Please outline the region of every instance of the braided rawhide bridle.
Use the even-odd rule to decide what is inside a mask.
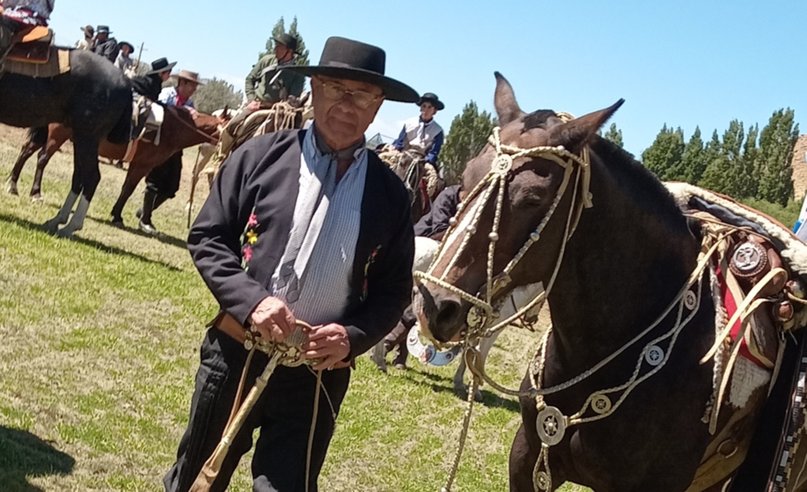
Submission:
[[[495,127],[488,141],[497,150],[490,169],[459,206],[455,217],[462,217],[461,221],[452,218],[447,232],[427,272],[413,272],[417,282],[434,284],[451,292],[472,305],[466,319],[467,329],[462,344],[469,367],[473,375],[472,384],[468,392],[468,406],[464,415],[460,440],[448,479],[442,490],[450,491],[457,472],[468,430],[474,401],[473,397],[483,377],[490,382],[479,366],[480,358],[476,347],[482,338],[491,336],[525,315],[545,300],[557,276],[566,246],[578,223],[583,209],[591,207],[589,151],[586,146],[578,157],[561,146],[538,146],[527,149],[502,144],[499,127]],[[507,183],[513,174],[514,160],[524,157],[535,157],[551,160],[564,169],[563,179],[545,216],[500,274],[494,274],[493,265]],[[574,175],[573,192],[559,254],[551,277],[545,289],[509,317],[489,326],[499,309],[501,302],[494,307],[493,298],[512,283],[511,273],[526,255],[532,246],[540,240],[543,231],[554,214]],[[446,275],[456,263],[477,230],[483,211],[496,190],[495,212],[491,229],[488,235],[489,240],[484,291],[471,294],[446,281]],[[437,265],[443,262],[451,244],[462,241],[439,278],[433,273]],[[573,117],[561,113],[560,118],[568,121]],[[430,336],[436,346],[445,345]]]
[[[492,335],[523,315],[545,299],[550,291],[559,270],[566,244],[571,237],[579,221],[583,208],[591,208],[589,152],[586,147],[578,157],[561,146],[538,146],[526,149],[503,144],[500,138],[500,127],[495,127],[488,142],[497,150],[490,169],[459,206],[455,218],[451,219],[450,226],[427,272],[415,272],[414,276],[419,283],[431,283],[449,291],[472,305],[466,320],[468,329],[466,339],[476,340]],[[553,161],[564,169],[564,176],[547,213],[516,254],[498,275],[493,272],[493,263],[497,244],[506,186],[513,172],[513,161],[523,157],[538,157]],[[499,306],[493,306],[493,298],[512,283],[511,274],[534,244],[538,242],[547,224],[554,214],[574,175],[573,194],[560,251],[551,277],[544,292],[540,293],[512,316],[489,327],[487,325]],[[486,205],[495,192],[495,213],[489,239],[484,290],[472,295],[446,281],[446,275],[456,263],[475,233]],[[458,240],[462,241],[439,278],[433,273],[437,265],[443,262],[448,252],[448,246]],[[458,223],[456,218],[461,216],[462,220]]]

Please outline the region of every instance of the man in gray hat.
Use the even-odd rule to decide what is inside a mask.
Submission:
[[[76,49],[93,51],[95,45],[94,34],[94,27],[91,25],[87,25],[84,27],[80,28],[84,35],[83,39],[78,41],[75,46]]]
[[[326,42],[319,65],[288,68],[311,77],[314,123],[309,129],[281,131],[249,139],[228,158],[189,234],[188,245],[195,265],[221,308],[204,337],[188,427],[179,445],[176,462],[163,481],[167,491],[187,491],[223,435],[247,359],[244,342],[247,336],[283,344],[295,330],[297,318],[312,325],[300,350],[310,366],[278,367],[239,433],[235,436],[219,470],[212,463],[199,480],[212,481],[212,490],[225,490],[241,456],[252,447],[253,430],[261,428],[252,461],[253,488],[255,492],[317,490],[317,481],[334,429],[334,422],[347,391],[354,359],[377,343],[396,324],[411,295],[414,242],[408,195],[400,179],[365,145],[364,135],[384,100],[415,102],[419,96],[412,88],[385,75],[385,53],[381,48],[334,36]],[[268,359],[260,350],[251,355],[252,365],[244,380],[248,389]],[[320,388],[323,394],[314,418],[314,399]]]

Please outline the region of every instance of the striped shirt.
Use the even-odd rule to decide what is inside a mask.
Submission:
[[[361,210],[367,167],[367,149],[362,145],[353,153],[355,159],[338,183],[322,183],[322,190],[333,190],[321,198],[321,202],[327,202],[327,211],[300,281],[299,298],[292,302],[287,301],[288,306],[297,318],[315,325],[333,322],[342,317],[347,306],[350,292],[350,283],[356,246],[360,230]],[[311,192],[311,175],[324,176],[335,182],[335,173],[324,172],[328,167],[337,165],[332,155],[324,153],[316,145],[314,129],[309,129],[304,138],[300,163],[301,167],[298,196],[295,205],[295,221],[305,197]],[[282,264],[278,264],[270,288],[273,296],[279,297],[285,301],[284,290],[274,288]],[[302,225],[292,223],[292,230]],[[317,231],[308,230],[307,235]]]

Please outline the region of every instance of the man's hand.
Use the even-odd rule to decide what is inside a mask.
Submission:
[[[318,359],[319,361],[314,367],[315,370],[319,370],[345,367],[349,366],[349,362],[343,360],[349,355],[350,349],[350,344],[346,328],[344,326],[334,323],[324,325],[320,325],[313,327],[309,332],[309,338],[308,342],[304,348],[304,354],[306,359]]]
[[[256,100],[252,100],[247,104],[246,109],[247,110],[251,112],[253,112],[257,110],[261,107],[261,105],[260,101]]]
[[[287,337],[292,334],[296,327],[296,321],[294,316],[283,301],[275,297],[268,296],[259,303],[250,315],[250,321],[254,329],[266,340],[271,340],[277,342],[282,342]]]

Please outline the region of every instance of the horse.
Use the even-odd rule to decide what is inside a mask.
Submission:
[[[0,77],[0,123],[23,128],[42,127],[50,123],[58,122],[70,127],[74,136],[74,164],[71,189],[63,205],[55,217],[45,223],[44,227],[50,232],[65,237],[82,228],[86,214],[100,179],[100,172],[98,164],[98,148],[100,141],[105,138],[111,142],[122,144],[129,139],[132,99],[130,83],[123,73],[102,57],[84,50],[70,50],[68,57],[71,69],[67,72],[50,77],[34,77],[6,71]],[[78,205],[71,219],[70,214],[77,199]]]
[[[410,196],[411,216],[413,224],[429,211],[432,197],[428,195],[424,181],[425,171],[424,166],[425,162],[415,153],[400,151],[385,145],[379,148],[379,157],[403,182]]]
[[[137,142],[118,198],[111,211],[112,223],[116,225],[123,225],[122,213],[124,206],[140,181],[153,169],[163,163],[172,155],[181,149],[202,143],[212,143],[216,141],[221,122],[220,117],[199,113],[193,116],[186,109],[169,106],[165,107],[164,120],[160,129],[160,140],[158,145],[146,140]],[[26,161],[38,150],[37,167],[31,190],[31,197],[37,199],[41,197],[41,182],[44,169],[52,156],[66,141],[75,135],[71,128],[59,123],[52,123],[46,127],[30,128],[19,156],[7,181],[7,191],[17,195],[17,182]],[[128,145],[101,140],[98,151],[99,155],[112,159],[122,159],[127,152]]]
[[[726,198],[695,187],[664,185],[624,150],[596,134],[624,101],[578,118],[548,110],[522,112],[510,83],[498,73],[494,100],[500,126],[463,173],[463,188],[470,191],[428,272],[417,275],[413,305],[423,333],[440,344],[484,337],[500,301],[517,287],[538,282],[545,287],[534,303],[548,300],[552,325],[543,338],[518,391],[522,417],[509,454],[510,491],[554,490],[567,480],[600,491],[652,490],[656,491],[711,490],[769,490],[765,484],[749,487],[750,480],[792,474],[786,486],[774,490],[803,490],[804,482],[794,475],[803,466],[786,447],[803,435],[803,406],[795,396],[799,361],[804,355],[804,310],[793,311],[804,299],[805,248],[783,226]],[[794,427],[787,424],[781,402],[793,403]],[[773,451],[756,452],[756,443],[772,435]],[[749,354],[766,353],[756,361],[742,354],[745,346]],[[760,277],[740,275],[750,266]],[[776,258],[789,260],[778,268]],[[758,473],[742,473],[755,466]],[[771,345],[753,341],[758,336]]]

